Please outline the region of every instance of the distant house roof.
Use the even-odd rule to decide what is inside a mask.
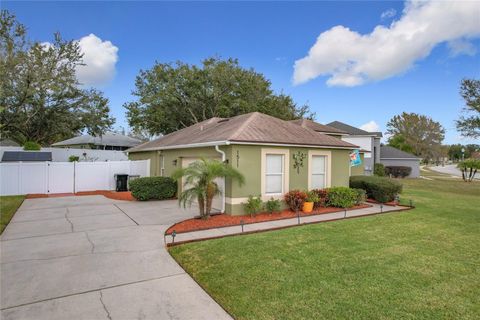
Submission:
[[[90,144],[102,146],[107,146],[132,147],[136,146],[142,143],[142,141],[125,135],[114,133],[105,133],[104,135],[100,136],[83,135],[62,141],[52,144],[52,146],[58,146],[81,145]]]
[[[381,138],[383,133],[379,132],[369,132],[349,125],[338,121],[333,121],[335,122],[328,123],[327,126],[333,127],[346,132],[351,135],[364,136],[373,136]]]
[[[0,140],[0,146],[14,146],[16,147],[21,146],[19,144],[12,140],[7,138]]]
[[[317,132],[335,134],[341,135],[348,134],[347,132],[331,126],[321,124],[308,119],[298,119],[296,120],[292,120],[288,122],[290,122],[301,126],[307,128],[311,129]]]
[[[36,161],[52,161],[52,152],[47,152],[27,151],[5,151],[2,158],[2,162],[11,162],[22,161],[26,162],[31,161],[29,162]]]
[[[380,149],[380,159],[406,159],[419,160],[420,158],[410,153],[405,152],[396,148],[389,146],[381,146]]]
[[[157,139],[127,150],[129,152],[179,148],[189,146],[212,145],[216,143],[228,142],[233,144],[238,143],[272,144],[283,145],[301,145],[325,147],[333,147],[349,149],[359,148],[354,145],[334,137],[319,133],[307,128],[264,114],[258,112],[254,112],[229,118],[212,118],[169,134]]]

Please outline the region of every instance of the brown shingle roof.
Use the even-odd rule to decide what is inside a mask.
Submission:
[[[254,112],[229,118],[212,118],[172,133],[150,142],[148,142],[128,150],[128,152],[133,152],[153,150],[193,144],[208,143],[228,141],[233,144],[236,142],[251,143],[306,145],[328,147],[357,148],[357,146],[333,137],[322,134],[301,126],[267,115],[258,112]]]
[[[325,133],[342,134],[348,134],[347,132],[330,126],[321,124],[308,119],[299,119],[295,120],[291,120],[290,122],[301,126],[307,128],[311,129],[317,132]]]

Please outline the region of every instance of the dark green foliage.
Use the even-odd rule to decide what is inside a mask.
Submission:
[[[113,123],[114,119],[109,116],[108,98],[103,97],[102,93],[96,90],[83,88],[78,82],[76,76],[76,67],[82,64],[82,53],[79,46],[78,41],[64,41],[59,34],[55,34],[54,40],[48,45],[29,41],[26,36],[26,28],[16,20],[15,16],[2,9],[0,19],[0,133],[21,144],[27,141],[34,141],[46,145],[75,136],[85,131],[90,134],[99,135],[106,131]]]
[[[480,138],[480,80],[474,79],[463,79],[461,83],[460,93],[465,102],[465,105],[463,109],[463,114],[456,122],[457,129],[463,136],[473,138]]]
[[[358,193],[353,189],[346,187],[333,187],[328,189],[328,194],[329,198],[328,202],[328,206],[344,208],[349,208],[354,206],[357,202],[358,197]]]
[[[402,193],[402,184],[399,182],[385,177],[369,176],[351,176],[350,179],[350,188],[357,188],[365,190],[368,198],[371,198],[382,203],[388,202],[394,200],[396,195]]]
[[[307,195],[305,192],[298,190],[292,190],[290,191],[284,195],[284,200],[288,206],[292,211],[297,212],[301,210],[305,201],[306,201]]]
[[[305,201],[308,202],[314,202],[314,203],[319,201],[320,200],[318,194],[313,190],[306,192],[307,197]]]
[[[414,113],[409,113],[403,112],[402,114],[394,116],[387,124],[387,133],[391,136],[389,140],[389,144],[400,149],[414,154],[424,159],[428,160],[437,158],[442,154],[441,145],[445,135],[445,130],[440,123],[427,116]],[[407,149],[407,146],[412,149]]]
[[[78,162],[80,158],[78,157],[80,156],[71,155],[69,158],[69,162]]]
[[[156,199],[154,200],[159,200],[170,199],[174,197],[176,193],[177,189],[177,184],[175,180],[169,177],[141,177],[143,178],[138,178],[129,182],[130,191],[135,198],[142,201]]]
[[[23,148],[24,150],[29,151],[36,151],[41,150],[41,145],[36,142],[32,141],[28,141],[24,143]]]
[[[386,166],[385,168],[385,172],[387,176],[391,176],[397,178],[404,178],[410,175],[412,168],[407,166]]]
[[[271,88],[271,83],[261,74],[251,69],[243,68],[236,59],[223,60],[218,58],[210,58],[203,60],[200,66],[178,62],[174,64],[157,62],[150,70],[141,70],[135,81],[136,88],[132,93],[136,101],[123,104],[127,111],[127,117],[129,124],[135,132],[144,130],[151,134],[167,134],[213,117],[230,117],[256,111],[271,115],[286,120],[313,116],[309,110],[308,106],[297,106],[289,95],[281,94],[275,94]]]
[[[270,213],[279,212],[281,209],[281,201],[277,199],[272,198],[265,203],[265,207],[266,211]]]
[[[365,202],[367,198],[366,191],[363,189],[358,189],[354,188],[353,187],[354,193],[355,191],[357,196],[355,205],[359,205]]]
[[[374,166],[374,175],[382,177],[385,176],[385,166],[381,163],[375,163]]]
[[[263,203],[260,197],[254,197],[250,195],[248,198],[247,202],[245,203],[244,204],[245,211],[253,217],[254,216],[263,208]]]
[[[317,195],[318,199],[315,203],[314,201],[314,209],[317,209],[321,207],[326,207],[328,203],[328,189],[315,189],[311,191],[315,192]]]

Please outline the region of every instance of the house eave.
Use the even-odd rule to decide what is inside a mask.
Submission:
[[[330,146],[320,145],[298,144],[281,143],[263,142],[235,141],[224,140],[226,141],[217,141],[201,143],[188,144],[169,146],[165,146],[148,148],[144,148],[140,150],[127,150],[128,153],[144,152],[153,151],[165,150],[180,149],[195,148],[204,147],[210,147],[224,145],[254,145],[277,146],[300,147],[310,148],[329,149],[335,149],[352,150],[357,149],[360,147],[353,145],[351,147],[345,146]]]

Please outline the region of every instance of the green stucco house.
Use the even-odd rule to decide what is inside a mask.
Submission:
[[[133,160],[151,159],[151,176],[170,176],[177,168],[186,166],[200,158],[212,158],[224,161],[241,172],[245,177],[246,183],[241,187],[234,181],[218,181],[224,192],[214,200],[214,208],[222,212],[235,215],[244,214],[243,205],[249,195],[260,196],[265,201],[273,197],[281,199],[284,193],[293,189],[310,189],[337,186],[348,186],[352,169],[350,165],[350,153],[358,147],[340,139],[341,133],[337,130],[320,125],[316,130],[303,123],[286,121],[260,113],[255,112],[230,118],[212,118],[135,147],[128,150],[129,158]]]

